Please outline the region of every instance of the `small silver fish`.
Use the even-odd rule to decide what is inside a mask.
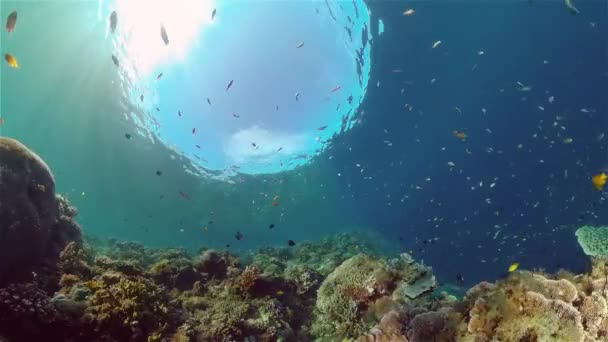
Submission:
[[[169,44],[169,41],[167,33],[165,28],[164,25],[161,24],[161,37],[166,46],[167,45]]]
[[[119,67],[119,63],[118,58],[114,55],[112,55],[112,60],[114,64],[118,67]]]
[[[112,33],[114,33],[117,26],[117,20],[118,20],[116,11],[112,11],[112,12],[109,18],[110,25],[110,29]]]

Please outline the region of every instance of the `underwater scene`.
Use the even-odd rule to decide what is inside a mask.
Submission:
[[[0,342],[59,341],[144,341],[489,342],[608,342],[608,42],[608,0],[392,1],[368,0],[178,0],[0,1],[0,291]]]

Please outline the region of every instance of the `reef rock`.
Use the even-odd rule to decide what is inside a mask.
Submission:
[[[43,160],[25,146],[17,141],[9,138],[0,137],[0,286],[17,281],[26,281],[31,279],[31,272],[45,261],[55,261],[68,240],[80,240],[80,229],[71,219],[75,214],[64,199],[55,195],[55,184],[53,175]]]

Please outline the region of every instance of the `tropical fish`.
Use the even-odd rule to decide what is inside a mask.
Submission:
[[[299,43],[296,47],[296,48],[300,48],[304,46],[304,42]]]
[[[227,91],[232,87],[234,80],[230,80],[230,81],[227,85],[225,90]]]
[[[8,54],[5,54],[5,60],[10,67],[14,68],[18,68],[19,66],[19,65],[15,57],[10,54],[6,53]]]
[[[434,42],[432,46],[433,49],[437,48],[442,42],[443,41],[439,40],[435,42]]]
[[[112,60],[114,64],[118,67],[119,67],[119,63],[118,58],[114,55],[112,55]]]
[[[157,81],[161,79],[160,78],[164,75],[163,74],[162,72],[158,74],[156,78]]]
[[[452,132],[455,137],[462,141],[466,141],[467,137],[467,135],[466,133],[455,130]]]
[[[409,9],[403,12],[404,17],[405,16],[410,16],[414,14],[415,12],[415,10],[411,9]]]
[[[232,116],[236,118],[240,118],[240,115],[234,112],[233,111]]]
[[[165,28],[161,23],[161,37],[166,46],[167,45],[169,44],[169,41],[167,33]]]
[[[181,191],[179,191],[179,195],[183,198],[189,200],[190,200],[190,199],[189,195]]]
[[[217,11],[216,9],[213,9],[211,17],[211,20],[215,20],[214,19],[216,15]]]
[[[284,291],[280,290],[279,290],[275,293],[279,296],[282,296],[284,293]]]
[[[341,89],[341,87],[342,86],[338,85],[331,89],[331,92],[333,93]]]
[[[179,109],[178,111],[178,116],[181,117],[182,115],[182,113]]]
[[[271,205],[275,207],[277,207],[279,204],[279,202],[274,201],[274,203],[273,201]]]
[[[575,15],[580,13],[579,11],[574,5],[571,0],[565,0],[565,4],[568,9],[569,9],[570,13]]]
[[[511,264],[508,268],[508,272],[513,272],[517,270],[519,265],[519,263],[515,262]]]
[[[206,98],[208,104],[211,105],[212,104],[209,98]]]
[[[144,100],[144,95],[140,95],[140,99],[142,103]]]
[[[13,31],[16,25],[17,17],[17,13],[15,10],[8,15],[6,23],[6,28],[9,33]]]
[[[192,133],[194,136],[196,132],[196,128],[192,128]]]
[[[0,125],[1,127],[4,123],[4,119],[2,118],[0,118]]]
[[[296,243],[292,240],[288,240],[288,246],[292,247],[295,246]]]
[[[111,32],[114,33],[117,26],[117,15],[116,11],[112,11],[112,12],[109,18],[110,28]]]
[[[607,181],[608,177],[607,173],[602,172],[602,173],[597,174],[592,177],[592,183],[595,189],[599,191],[602,191]]]
[[[235,238],[238,240],[242,240],[243,238],[243,234],[241,232],[237,231],[235,234]]]

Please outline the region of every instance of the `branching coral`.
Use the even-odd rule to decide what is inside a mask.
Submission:
[[[248,294],[255,285],[260,277],[260,273],[256,266],[252,265],[248,265],[245,269],[237,279],[236,283],[239,291],[244,294]]]
[[[169,298],[163,289],[143,277],[127,277],[123,275],[118,277],[112,276],[98,277],[87,284],[93,293],[89,296],[89,303],[85,317],[88,323],[98,333],[109,333],[124,340],[141,340],[151,336],[157,336],[165,331],[172,320],[169,314]]]

